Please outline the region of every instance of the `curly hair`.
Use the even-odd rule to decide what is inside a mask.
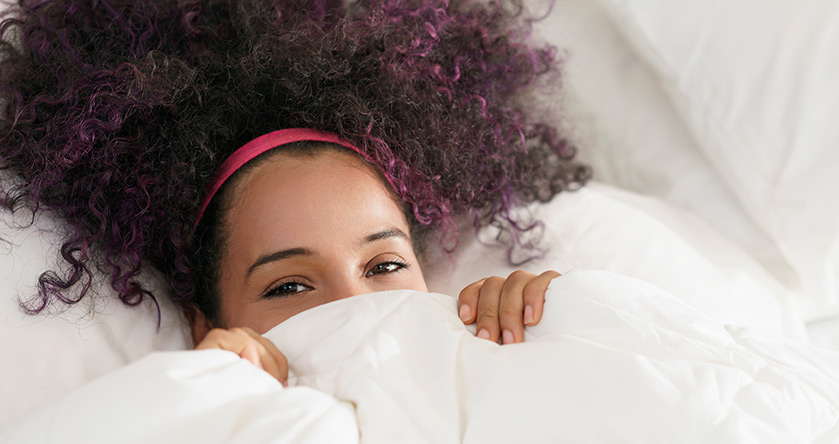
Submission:
[[[508,221],[516,232],[530,229],[515,223],[511,210],[524,203],[549,200],[558,192],[584,184],[590,169],[574,161],[575,149],[557,130],[552,116],[538,100],[558,85],[560,60],[554,47],[528,44],[531,18],[518,0],[484,2],[461,0],[167,0],[17,0],[0,23],[0,164],[21,178],[20,183],[3,185],[5,207],[53,211],[67,221],[69,231],[61,246],[62,269],[41,274],[38,294],[21,305],[30,313],[38,313],[56,299],[71,304],[84,297],[95,270],[103,272],[123,302],[135,306],[153,295],[137,280],[142,267],[153,266],[168,275],[174,301],[185,306],[197,299],[190,235],[206,184],[219,164],[241,144],[275,129],[301,127],[337,133],[357,146],[394,184],[410,215],[415,239],[439,235],[440,248],[455,249],[458,221],[469,220],[477,227]]]

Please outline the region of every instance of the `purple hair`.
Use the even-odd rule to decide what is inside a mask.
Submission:
[[[514,235],[529,229],[511,218],[512,208],[536,200],[546,201],[562,190],[580,186],[589,176],[588,168],[573,161],[575,151],[551,123],[557,118],[539,107],[540,99],[558,84],[558,59],[552,46],[534,47],[527,43],[530,21],[519,0],[484,2],[464,0],[373,0],[344,3],[337,0],[179,0],[18,0],[0,22],[0,163],[24,180],[17,186],[5,185],[6,207],[54,211],[66,220],[70,230],[60,249],[65,268],[41,274],[39,295],[23,304],[26,311],[41,312],[54,298],[71,304],[86,295],[95,269],[105,273],[125,304],[135,305],[151,294],[136,280],[142,267],[152,265],[169,276],[174,300],[187,307],[203,295],[196,289],[195,244],[189,237],[202,194],[213,171],[235,148],[260,135],[280,128],[303,127],[336,133],[355,144],[392,179],[409,215],[415,240],[439,234],[439,244],[448,251],[456,246],[457,221],[469,217],[476,227],[505,222]]]

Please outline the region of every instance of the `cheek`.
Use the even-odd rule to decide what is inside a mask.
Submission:
[[[256,331],[262,334],[295,315],[310,309],[323,303],[311,298],[290,298],[279,300],[267,300],[260,304],[254,304],[253,308],[257,308],[257,321],[259,327]]]
[[[427,292],[427,287],[422,268],[416,258],[413,258],[413,266],[409,269],[407,273],[403,273],[398,284],[399,289],[406,289],[418,291]]]
[[[415,277],[416,280],[414,289],[418,290],[419,291],[426,292],[428,291],[426,282],[424,278],[423,272],[419,269],[419,265],[417,265],[418,271],[416,278]]]
[[[236,316],[229,319],[229,327],[248,327],[260,334],[265,333],[291,317],[329,301],[322,301],[317,297],[293,297],[289,298],[266,299],[254,302],[241,307]]]

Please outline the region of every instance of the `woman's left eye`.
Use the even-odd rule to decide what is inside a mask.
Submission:
[[[292,281],[285,281],[287,282],[282,282],[270,289],[261,297],[266,298],[277,298],[293,296],[309,291],[313,290],[313,288],[300,282]]]
[[[388,261],[377,264],[368,271],[365,276],[370,277],[377,275],[392,273],[403,269],[407,267],[406,263],[398,261]]]

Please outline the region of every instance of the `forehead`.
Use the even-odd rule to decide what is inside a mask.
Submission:
[[[353,153],[330,149],[303,155],[297,153],[285,154],[280,151],[245,174],[231,189],[225,223],[232,247],[246,243],[257,249],[259,244],[274,243],[276,247],[287,247],[290,242],[311,242],[323,240],[324,235],[330,237],[332,242],[353,237],[388,224],[407,232],[407,224],[400,205],[390,188],[373,167]]]

